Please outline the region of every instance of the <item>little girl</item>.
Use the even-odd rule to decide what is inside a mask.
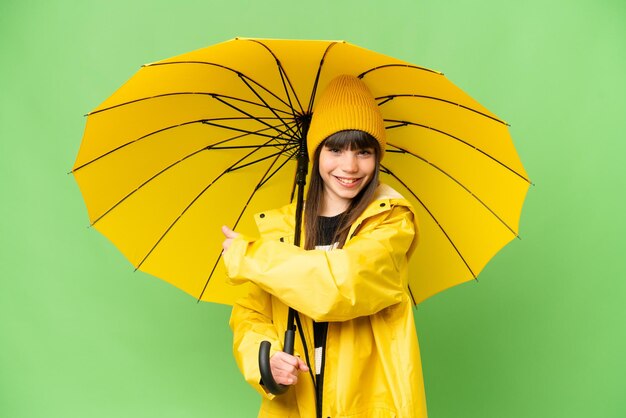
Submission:
[[[304,212],[304,249],[293,245],[295,204],[256,215],[261,238],[252,240],[224,227],[224,260],[231,283],[253,282],[252,291],[234,306],[230,323],[234,333],[234,351],[237,362],[247,381],[263,396],[259,417],[427,417],[420,359],[411,303],[407,290],[408,261],[417,240],[417,219],[408,201],[390,187],[379,183],[379,163],[384,156],[386,143],[384,123],[374,99],[364,83],[353,76],[339,76],[331,82],[316,105],[307,138],[307,142],[312,168]],[[259,345],[264,339],[272,343],[270,363],[272,374],[277,383],[293,386],[284,394],[277,397],[266,390],[261,379],[258,363]],[[287,327],[288,306],[296,309],[298,335],[293,356],[281,351],[281,337]]]

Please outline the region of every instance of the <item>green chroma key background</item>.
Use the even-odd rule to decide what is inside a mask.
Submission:
[[[228,306],[201,303],[164,282],[134,270],[113,245],[88,225],[86,210],[71,171],[86,122],[82,115],[93,109],[136,72],[139,66],[239,36],[305,39],[340,39],[441,72],[498,116],[511,123],[511,136],[533,183],[521,219],[521,237],[500,251],[475,282],[463,284],[429,299],[415,311],[423,361],[429,411],[431,418],[626,417],[625,383],[626,369],[626,265],[624,258],[626,227],[626,119],[626,3],[619,0],[531,2],[471,1],[345,1],[341,2],[245,1],[133,1],[85,2],[62,0],[20,2],[9,0],[0,3],[0,368],[0,417],[255,417],[259,399],[241,378],[231,354]]]

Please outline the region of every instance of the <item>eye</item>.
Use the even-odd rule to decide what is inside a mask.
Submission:
[[[362,149],[358,151],[358,155],[367,156],[373,155],[374,152],[373,149],[367,148],[366,149]]]
[[[340,153],[342,150],[338,148],[334,147],[325,147],[328,152],[336,154],[336,153]]]

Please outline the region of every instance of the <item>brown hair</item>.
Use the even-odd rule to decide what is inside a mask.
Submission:
[[[314,153],[309,186],[304,213],[305,243],[304,248],[308,250],[313,249],[319,243],[321,234],[319,226],[319,219],[324,191],[324,184],[319,172],[319,156],[323,146],[344,150],[358,150],[370,148],[374,149],[376,164],[373,176],[369,183],[352,200],[348,208],[341,216],[332,242],[338,242],[338,248],[342,248],[347,238],[350,227],[362,213],[373,198],[376,189],[378,185],[380,156],[381,152],[378,141],[368,133],[358,130],[348,130],[335,133],[324,140],[317,148]]]

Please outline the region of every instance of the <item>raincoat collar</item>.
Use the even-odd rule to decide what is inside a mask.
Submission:
[[[254,216],[260,234],[271,239],[276,239],[292,235],[295,228],[295,214],[296,204],[292,203],[280,208],[259,213]],[[399,193],[391,187],[382,183],[377,188],[373,200],[353,224],[350,229],[348,237],[352,237],[359,226],[367,219],[391,210],[395,206],[405,206],[413,212],[415,223],[416,219],[414,210],[408,201]]]

